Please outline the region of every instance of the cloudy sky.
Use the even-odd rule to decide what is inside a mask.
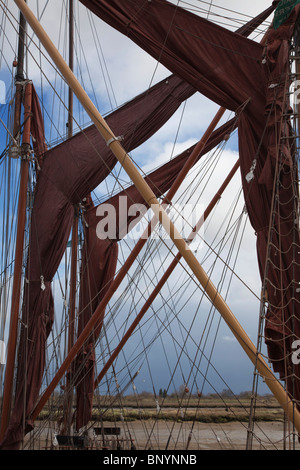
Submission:
[[[169,75],[168,71],[127,39],[102,22],[92,16],[76,1],[76,64],[76,75],[103,115],[145,90],[152,84]],[[219,107],[200,95],[196,95],[185,104],[164,127],[158,134],[133,154],[136,163],[146,172],[165,162],[190,146],[200,138]],[[45,114],[49,143],[62,138],[65,132],[66,110],[60,101],[67,96],[67,87],[59,78],[47,56],[40,53],[37,47],[39,43],[38,39],[29,32],[29,42],[31,54],[27,56],[26,67],[28,77],[33,80],[45,105],[51,108],[55,117],[52,122]],[[233,282],[234,287],[229,294],[230,306],[255,344],[258,324],[259,306],[257,298],[260,290],[255,251],[255,236],[248,224],[241,253],[241,260],[236,267],[238,275],[257,294],[254,295],[235,278]],[[271,0],[222,0],[202,1],[190,0],[181,4],[233,31],[269,6]],[[215,350],[216,362],[236,392],[250,389],[252,385],[252,372],[253,368],[226,326],[221,325],[218,345]],[[29,5],[40,19],[47,32],[64,57],[67,58],[67,23],[65,13],[66,2],[61,0],[28,0]],[[8,0],[7,4],[11,14],[6,22],[1,22],[6,32],[2,37],[3,45],[0,66],[0,79],[5,83],[7,92],[6,101],[12,88],[12,74],[11,65],[16,52],[15,19],[19,16],[13,0]],[[223,155],[221,170],[214,175],[214,182],[206,191],[201,202],[204,207],[238,157],[236,135],[229,142]],[[223,204],[219,218],[221,222],[226,207],[230,207],[240,190],[240,179],[238,173],[230,189],[222,199]],[[88,120],[81,107],[76,105],[75,110],[76,125],[83,126]],[[213,238],[217,225],[210,225],[205,236],[208,243]],[[103,197],[107,188],[104,185],[98,189],[97,196]],[[239,212],[243,210],[243,201],[239,201]],[[5,108],[1,108],[0,117],[4,115]],[[260,36],[255,35],[253,39],[259,41]],[[45,75],[41,78],[40,67]],[[187,180],[184,189],[191,183]],[[123,257],[127,254],[125,246]]]

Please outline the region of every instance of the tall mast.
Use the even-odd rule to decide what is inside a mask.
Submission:
[[[69,353],[74,343],[75,331],[75,318],[76,296],[77,261],[78,231],[78,209],[75,205],[74,210],[74,216],[72,230],[71,267],[69,304],[69,317],[68,340],[68,349],[67,353]],[[71,433],[72,414],[73,404],[72,368],[70,368],[67,378],[66,391],[66,397],[67,401],[66,406],[65,429],[64,429],[67,434]],[[74,0],[69,0],[69,67],[71,71],[73,71],[74,65]],[[69,85],[68,108],[68,120],[67,124],[68,132],[67,131],[68,138],[71,138],[73,134],[73,90]]]
[[[16,155],[21,157],[20,180],[18,210],[18,215],[15,256],[11,309],[9,339],[8,338],[7,358],[3,397],[0,436],[0,442],[4,436],[9,421],[13,391],[13,382],[17,340],[18,322],[18,318],[20,303],[20,295],[22,271],[25,226],[26,222],[26,211],[27,189],[29,167],[28,154],[30,143],[30,126],[31,104],[31,82],[24,82],[24,53],[26,21],[21,11],[20,14],[19,33],[17,66],[15,81],[16,90],[15,99],[14,124],[13,135],[18,146],[14,151]],[[23,96],[24,94],[24,126],[23,133],[22,148],[20,148],[21,120],[21,113]]]
[[[18,52],[17,61],[17,65],[15,79],[15,85],[16,89],[15,100],[14,123],[13,135],[15,139],[18,137],[20,130],[21,126],[20,122],[21,116],[22,87],[21,82],[25,81],[24,80],[24,51],[26,23],[26,20],[20,11],[19,29]]]
[[[73,72],[74,64],[74,0],[69,0],[69,67]],[[73,135],[73,89],[69,86],[68,109],[68,120],[67,124],[68,130],[68,139]]]

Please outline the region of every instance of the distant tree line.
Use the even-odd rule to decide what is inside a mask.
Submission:
[[[159,391],[159,397],[162,398],[166,398],[167,396],[167,391],[165,388],[163,391],[162,387]]]

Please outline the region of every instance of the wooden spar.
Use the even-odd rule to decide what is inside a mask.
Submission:
[[[28,82],[25,89],[24,110],[24,125],[22,147],[22,155],[20,173],[21,173],[20,180],[18,208],[18,217],[15,256],[14,273],[12,293],[12,301],[10,327],[7,351],[7,358],[3,397],[0,437],[0,441],[2,440],[8,425],[10,413],[13,387],[14,370],[17,340],[18,326],[18,320],[20,301],[20,295],[22,271],[25,226],[26,222],[26,213],[27,189],[29,169],[28,152],[30,144],[30,131],[31,113],[32,91],[32,84]]]
[[[75,319],[76,297],[77,262],[78,236],[78,208],[74,206],[74,214],[72,230],[71,261],[70,288],[69,301],[69,310],[68,317],[69,321],[68,330],[68,354],[73,346],[75,338]],[[65,433],[70,434],[71,432],[72,412],[73,404],[73,391],[72,382],[73,370],[70,366],[66,379],[66,411],[64,415],[64,429]],[[73,0],[69,0],[69,67],[73,72],[74,60],[74,4]],[[71,138],[73,134],[73,90],[69,85],[68,96],[68,113],[67,132],[68,138]]]
[[[24,43],[25,34],[26,22],[25,18],[21,12],[20,14],[19,34],[18,49],[17,66],[15,78],[16,82],[15,110],[13,135],[16,140],[19,141],[18,136],[20,132],[21,124],[21,110],[23,87],[21,83],[24,79],[23,69],[24,70]]]
[[[73,0],[69,0],[69,67],[73,72],[74,58],[74,4]],[[67,124],[68,128],[68,139],[73,135],[73,92],[72,87],[69,86],[68,105],[68,120]]]
[[[289,420],[293,421],[298,432],[300,432],[300,415],[284,389],[245,332],[199,263],[196,258],[171,221],[151,189],[147,184],[120,143],[87,95],[72,72],[67,65],[31,11],[23,0],[14,0],[43,45],[81,103],[108,145],[141,194],[173,241],[176,247],[202,286],[212,303],[216,307],[253,364],[257,366],[258,373],[263,377],[266,383],[285,411]],[[40,412],[45,403],[44,395],[33,412],[32,419]],[[84,330],[90,331],[90,321]]]
[[[178,253],[173,260],[154,289],[138,314],[130,326],[120,342],[113,352],[96,379],[94,385],[95,389],[99,385],[104,376],[124,346],[143,317],[170,276],[180,261],[182,257],[181,253]],[[188,237],[188,243],[192,242],[199,230],[221,197],[222,194],[235,174],[240,165],[238,160],[215,195]]]
[[[76,298],[76,289],[77,267],[78,232],[78,211],[76,207],[74,209],[74,214],[72,230],[71,261],[70,289],[69,302],[69,312],[68,317],[69,321],[68,330],[68,345],[67,350],[69,354],[74,344],[75,336],[75,320]],[[64,432],[70,435],[72,419],[73,397],[73,387],[72,385],[73,369],[74,368],[70,367],[66,379],[66,411],[64,415]]]
[[[17,340],[18,326],[18,319],[20,300],[20,295],[22,268],[25,226],[26,220],[26,211],[27,187],[29,167],[27,158],[22,158],[21,162],[18,210],[18,219],[16,240],[15,259],[14,273],[12,295],[12,301],[8,344],[2,407],[2,411],[0,433],[0,441],[2,440],[8,425],[10,414],[13,389],[13,381]],[[20,142],[21,114],[21,110],[23,90],[23,83],[24,77],[23,73],[24,65],[24,44],[26,21],[24,15],[20,11],[19,38],[16,77],[15,75],[16,83],[15,108],[13,135],[17,142]],[[30,120],[32,92],[30,83],[28,83],[25,90],[24,116],[23,149],[26,153],[30,140]]]
[[[78,240],[78,210],[75,206],[74,211],[74,217],[72,231],[72,243],[71,264],[70,295],[69,318],[69,348],[70,350],[74,342],[74,329],[75,311],[76,283],[77,250]],[[69,0],[69,67],[73,72],[74,52],[73,48],[74,44],[74,23],[73,0]],[[68,138],[71,138],[73,134],[73,92],[71,87],[69,85],[68,98],[68,120],[67,124],[68,130]]]
[[[68,345],[68,351],[70,351],[73,346],[74,342],[74,333],[75,329],[74,326],[75,320],[76,288],[77,266],[77,260],[78,238],[78,213],[75,207],[74,212],[74,216],[72,230],[71,258],[71,265],[70,288],[69,313],[69,322]]]

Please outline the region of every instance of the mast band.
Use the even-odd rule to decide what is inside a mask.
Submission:
[[[111,144],[112,143],[115,141],[121,141],[123,140],[123,136],[114,137],[116,136],[113,137],[106,142],[107,146],[109,147]]]

